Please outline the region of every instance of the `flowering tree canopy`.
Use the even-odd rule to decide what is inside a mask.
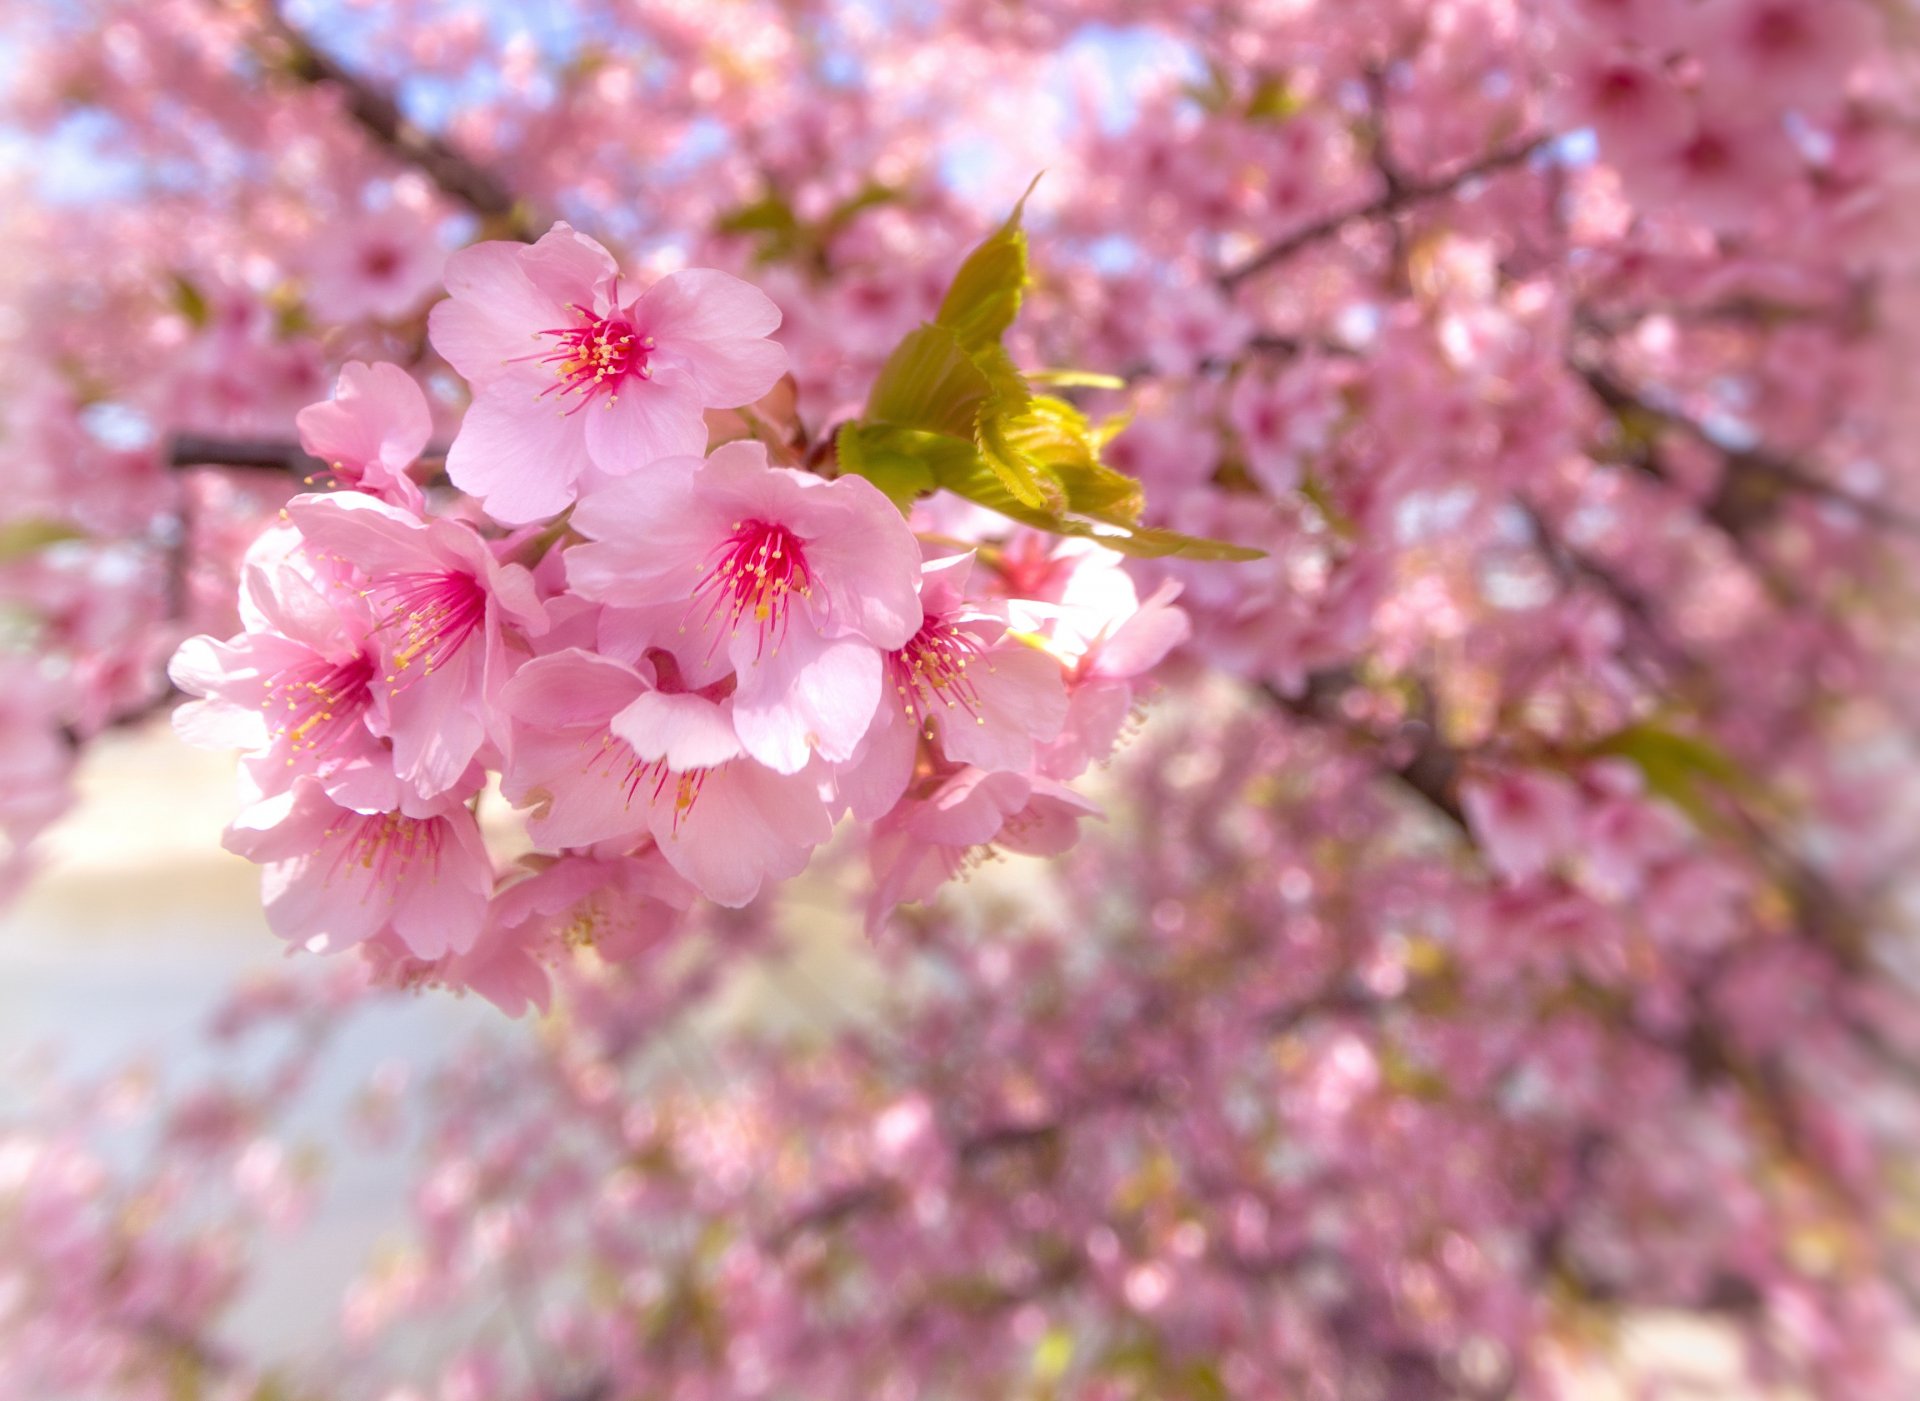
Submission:
[[[18,889],[93,737],[167,709],[184,741],[241,756],[229,849],[260,865],[266,920],[310,975],[237,993],[220,1038],[293,1030],[292,1053],[157,1108],[151,1160],[131,1165],[88,1139],[97,1086],[51,1090],[63,1124],[20,1117],[0,1131],[0,1374],[19,1395],[593,1399],[637,1397],[1553,1397],[1636,1309],[1707,1313],[1738,1334],[1752,1375],[1837,1397],[1910,1396],[1920,1307],[1920,986],[1910,927],[1920,402],[1904,379],[1920,310],[1920,16],[1906,0],[1085,0],[899,5],[832,0],[580,0],[554,7],[93,0],[10,18],[6,119],[30,149],[83,154],[84,180],[11,170],[0,366],[0,896]],[[274,1121],[360,1006],[393,988],[469,991],[523,1022],[441,1071],[426,1105],[416,1245],[344,1303],[336,1365],[309,1375],[223,1335],[247,1242],[300,1204]],[[664,1077],[660,1051],[741,969],[806,939],[789,891],[803,875],[863,919],[885,995],[833,1035],[728,1034],[714,1085]],[[1000,856],[1051,858],[962,885]],[[506,1301],[524,1336],[474,1322]]]

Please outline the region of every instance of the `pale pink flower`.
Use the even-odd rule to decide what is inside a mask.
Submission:
[[[567,552],[569,583],[583,596],[617,607],[653,611],[708,657],[726,656],[738,678],[732,718],[748,754],[782,773],[799,773],[815,754],[833,763],[847,760],[865,733],[879,704],[883,653],[905,646],[920,626],[918,544],[898,512],[874,486],[857,476],[827,481],[801,472],[767,467],[762,444],[741,442],[724,445],[705,461],[681,457],[656,464],[646,475],[617,482],[581,502],[571,521],[590,541]]]
[[[546,618],[529,573],[519,565],[499,563],[488,543],[465,523],[449,519],[424,520],[365,494],[344,492],[300,497],[288,506],[289,517],[314,550],[330,554],[365,577],[381,671],[375,682],[384,710],[384,727],[392,742],[395,773],[426,800],[459,786],[487,740],[491,701],[511,671],[510,646],[545,630]]]
[[[1651,200],[1667,203],[1680,213],[1716,231],[1738,231],[1764,221],[1781,207],[1783,193],[1791,189],[1805,167],[1777,116],[1765,113],[1755,116],[1738,115],[1698,105],[1692,127],[1680,130],[1661,153],[1623,171],[1633,189]]]
[[[246,810],[228,830],[223,844],[236,853],[263,866],[263,899],[270,928],[279,936],[311,952],[334,953],[389,932],[418,957],[433,958],[470,949],[478,936],[493,883],[492,866],[471,811],[456,803],[434,816],[410,817],[397,812],[365,814],[336,806],[316,779],[304,776],[285,792],[268,797]]]
[[[200,699],[175,707],[172,723],[183,740],[203,749],[241,751],[254,784],[262,794],[279,792],[303,775],[316,775],[336,803],[370,812],[401,807],[405,791],[395,777],[386,743],[377,734],[376,683],[381,672],[367,600],[345,577],[307,556],[295,531],[281,530],[266,533],[248,555],[242,593],[247,629],[224,642],[203,634],[186,640],[172,658],[168,673],[177,688]]]
[[[1027,772],[1033,765],[1036,745],[1056,738],[1068,712],[1061,664],[1041,648],[1010,633],[1004,606],[973,602],[966,595],[974,556],[967,554],[930,562],[923,567],[921,594],[923,623],[905,646],[886,654],[883,701],[857,756],[839,776],[841,795],[863,821],[890,811],[910,782],[921,738],[935,744],[948,761],[989,771]]]
[[[652,839],[673,868],[717,903],[738,906],[751,901],[768,879],[787,879],[805,868],[811,852],[831,834],[831,819],[815,774],[779,774],[746,757],[728,714],[729,705],[689,693],[662,694],[632,667],[576,649],[567,649],[527,662],[503,690],[499,704],[511,720],[502,790],[515,804],[531,807],[528,832],[543,848],[592,850],[610,856]]]
[[[325,463],[336,485],[359,490],[420,513],[424,508],[424,495],[408,472],[427,445],[432,432],[432,413],[415,380],[396,364],[350,361],[341,368],[333,398],[302,409],[296,419],[303,448]]]
[[[1837,106],[1846,95],[1848,75],[1873,52],[1881,37],[1881,24],[1871,4],[1861,0],[1704,0],[1692,10],[1688,47],[1701,60],[1706,86],[1717,102],[1776,113],[1787,107],[1805,107],[1821,114]]]
[[[1604,155],[1613,163],[1637,163],[1662,157],[1671,150],[1677,132],[1684,131],[1692,119],[1687,99],[1668,72],[1659,64],[1588,43],[1570,41],[1559,46],[1559,86],[1554,95],[1554,112],[1568,126],[1592,126]]]
[[[1079,818],[1100,811],[1090,800],[1058,783],[1028,775],[963,768],[929,781],[924,791],[908,797],[874,826],[868,858],[875,885],[867,909],[867,930],[874,931],[897,905],[925,900],[944,884],[997,848],[1028,855],[1056,856],[1071,848],[1077,838]]]
[[[1578,842],[1581,805],[1578,789],[1563,776],[1534,771],[1511,771],[1470,778],[1461,784],[1461,804],[1475,838],[1493,869],[1508,881],[1522,882],[1543,874],[1573,853]]]
[[[1250,371],[1235,379],[1227,408],[1252,476],[1274,497],[1283,497],[1296,490],[1309,463],[1325,450],[1345,409],[1339,393],[1340,385],[1327,366],[1314,359],[1286,367],[1273,375]]]
[[[407,988],[430,986],[477,993],[515,1019],[530,1010],[548,1011],[552,993],[550,967],[578,947],[592,947],[603,959],[630,961],[660,943],[674,931],[695,892],[651,849],[639,856],[602,859],[578,856],[527,859],[539,868],[499,890],[490,903],[479,935],[472,948],[433,959],[422,958],[387,930],[362,947],[378,982]]]
[[[432,223],[413,211],[395,208],[375,213],[357,213],[330,224],[319,233],[306,257],[307,298],[318,318],[329,323],[351,322],[366,317],[395,319],[413,310],[436,288],[447,256],[435,238]]]
[[[702,453],[708,440],[702,411],[750,404],[769,391],[786,369],[786,352],[767,338],[781,319],[772,302],[752,286],[714,270],[689,270],[667,275],[639,295],[623,296],[615,262],[601,245],[560,223],[532,247],[500,241],[478,244],[453,255],[446,270],[450,299],[435,307],[429,322],[434,346],[471,384],[475,399],[449,452],[448,473],[456,485],[480,498],[492,517],[514,525],[553,516],[573,502],[585,484],[628,475],[663,457]]]

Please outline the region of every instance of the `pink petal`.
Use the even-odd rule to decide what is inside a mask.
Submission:
[[[549,377],[525,357],[539,350],[538,334],[568,322],[562,301],[539,290],[523,271],[524,245],[496,241],[477,244],[454,253],[447,261],[445,276],[450,299],[436,304],[429,315],[429,335],[435,350],[469,382],[480,387],[506,378],[538,383]]]
[[[339,462],[360,468],[376,463],[397,475],[425,449],[432,432],[431,412],[417,383],[399,366],[383,362],[370,365],[353,360],[342,367],[333,399],[306,407],[295,417],[304,449],[328,463]]]
[[[516,525],[552,518],[574,501],[579,479],[590,464],[582,415],[568,416],[548,402],[504,393],[479,396],[470,407],[448,453],[447,472],[454,485],[480,499],[488,514],[503,524]]]
[[[610,477],[624,476],[662,459],[704,453],[708,437],[700,398],[692,387],[681,383],[629,381],[610,398],[593,400],[579,413],[585,424],[585,446],[595,466]]]
[[[641,695],[612,719],[611,728],[642,760],[663,761],[674,772],[713,768],[739,757],[743,748],[723,707],[692,694],[670,695],[655,691]]]

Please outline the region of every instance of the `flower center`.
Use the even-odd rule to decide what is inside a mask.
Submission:
[[[1803,14],[1796,8],[1777,5],[1762,10],[1754,17],[1752,31],[1754,46],[1770,57],[1792,57],[1802,51],[1813,39]]]
[[[413,819],[398,813],[370,814],[342,813],[341,817],[324,831],[323,839],[334,845],[333,861],[329,869],[328,883],[337,875],[350,874],[354,867],[373,872],[381,884],[391,886],[412,872],[417,862],[424,862],[432,873],[438,870],[442,841],[441,822],[437,819]]]
[[[387,682],[397,688],[407,681],[430,675],[460,649],[485,618],[486,594],[476,579],[466,573],[401,573],[383,579],[372,592],[387,613],[379,628],[396,635]]]
[[[705,625],[721,618],[729,635],[738,635],[743,624],[757,630],[756,658],[771,644],[775,656],[786,633],[790,609],[796,594],[803,601],[811,598],[814,580],[805,558],[802,542],[783,525],[757,521],[734,521],[732,532],[709,556],[692,598],[706,601]]]
[[[338,663],[318,657],[280,672],[261,707],[269,711],[269,724],[276,740],[285,740],[290,750],[286,763],[293,766],[300,751],[314,752],[330,744],[356,724],[369,699],[369,684],[375,671],[372,659],[363,654]]]
[[[969,665],[985,650],[979,638],[942,617],[928,616],[912,640],[888,657],[889,669],[904,713],[931,736],[929,717],[936,707],[964,710],[983,725],[979,693],[968,674]]]
[[[670,795],[673,808],[672,829],[676,838],[682,820],[691,812],[712,769],[702,768],[677,771],[670,769],[664,760],[641,760],[630,745],[610,732],[603,735],[598,751],[588,762],[589,771],[598,765],[602,776],[616,779],[624,791],[625,805],[629,810],[637,799],[654,805]]]
[[[556,383],[541,392],[540,398],[554,393],[579,399],[566,413],[577,412],[605,390],[607,405],[615,403],[620,385],[628,378],[651,379],[650,354],[657,348],[653,336],[639,336],[631,322],[621,317],[600,318],[576,303],[569,308],[582,319],[578,326],[540,331],[536,338],[549,338],[558,343],[553,351],[539,358],[555,373]]]

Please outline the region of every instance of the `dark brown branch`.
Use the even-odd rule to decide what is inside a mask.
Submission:
[[[1300,695],[1289,695],[1268,684],[1260,688],[1271,701],[1294,716],[1331,729],[1382,751],[1379,756],[1382,770],[1464,832],[1468,826],[1457,794],[1462,757],[1441,739],[1429,721],[1409,721],[1396,736],[1382,736],[1344,715],[1341,701],[1356,683],[1343,671],[1331,670],[1312,674]],[[1398,742],[1412,745],[1408,757],[1396,761],[1388,751]]]
[[[303,450],[298,443],[286,440],[259,438],[223,438],[187,433],[174,434],[168,444],[167,465],[172,468],[208,466],[268,469],[287,473],[303,480],[327,470],[326,464]]]
[[[271,66],[300,83],[333,86],[344,95],[347,114],[375,141],[399,160],[420,170],[447,196],[469,208],[488,222],[491,234],[530,242],[537,235],[530,209],[498,176],[444,140],[410,121],[392,96],[369,82],[320,49],[281,13],[276,3],[263,6],[261,51]]]
[[[1598,401],[1617,417],[1638,416],[1723,456],[1727,467],[1718,490],[1702,509],[1705,516],[1737,539],[1769,515],[1772,501],[1784,494],[1799,494],[1845,508],[1873,526],[1920,535],[1920,518],[1899,508],[1841,487],[1783,454],[1764,447],[1738,449],[1719,441],[1703,424],[1682,413],[1651,402],[1605,366],[1576,360],[1571,367]],[[1643,469],[1663,477],[1657,463],[1641,463]]]
[[[329,464],[306,452],[296,441],[267,438],[226,438],[181,432],[169,438],[166,459],[170,468],[226,467],[284,472],[308,484],[328,478]],[[426,485],[437,479],[444,467],[446,448],[430,445],[417,462],[427,469],[421,480]]]
[[[1222,288],[1230,291],[1250,279],[1286,261],[1307,248],[1335,235],[1352,224],[1389,217],[1419,204],[1450,196],[1474,181],[1525,163],[1550,143],[1551,135],[1539,135],[1499,150],[1447,176],[1421,181],[1398,179],[1384,181],[1383,192],[1368,201],[1328,215],[1298,229],[1235,266],[1220,273],[1217,280]]]

